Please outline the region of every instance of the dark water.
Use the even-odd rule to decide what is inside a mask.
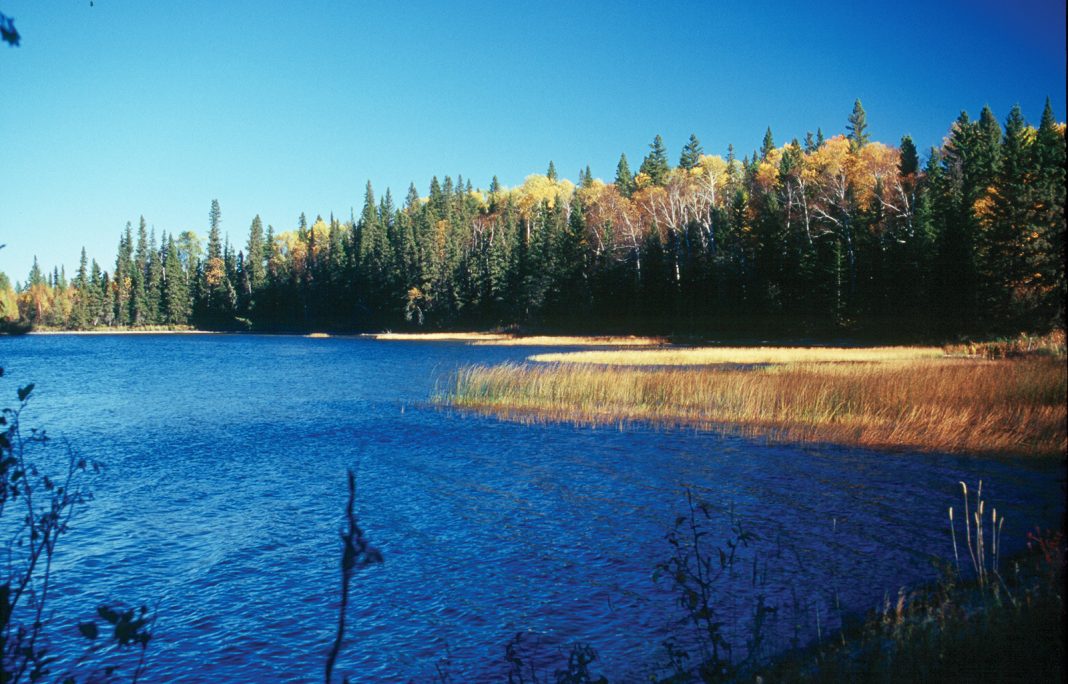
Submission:
[[[56,557],[54,607],[58,615],[89,614],[102,599],[159,602],[147,681],[319,681],[337,616],[340,519],[345,499],[345,469],[358,465],[358,516],[387,561],[356,576],[340,670],[365,681],[427,681],[441,663],[456,681],[500,681],[506,676],[505,645],[518,631],[545,658],[563,658],[571,641],[592,643],[600,657],[594,668],[616,681],[641,681],[662,659],[661,641],[679,630],[673,593],[652,579],[654,566],[671,555],[664,536],[685,507],[684,484],[715,506],[716,540],[728,536],[728,508],[762,537],[769,578],[763,589],[778,606],[779,647],[796,628],[803,641],[835,623],[840,612],[870,609],[903,584],[933,580],[932,556],[952,557],[945,507],[960,506],[959,482],[983,479],[986,496],[1006,516],[1004,544],[1019,549],[1027,528],[1057,522],[1063,509],[1063,471],[1058,464],[877,452],[840,448],[785,447],[692,431],[526,426],[436,409],[427,403],[436,383],[459,364],[523,359],[532,349],[329,338],[226,336],[33,337],[0,339],[2,405],[13,405],[16,385],[38,384],[24,424],[39,425],[107,465],[90,508],[81,515]],[[749,578],[722,589],[727,620],[743,634],[753,589]]]

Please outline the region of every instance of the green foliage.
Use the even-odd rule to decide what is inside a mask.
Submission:
[[[639,173],[645,174],[653,185],[658,186],[664,184],[670,171],[670,167],[667,156],[667,152],[663,140],[660,135],[656,135],[652,143],[649,144],[650,151],[643,161],[639,170]]]
[[[1048,105],[1036,131],[1014,109],[1003,128],[987,107],[975,121],[963,112],[924,165],[909,135],[895,149],[869,140],[863,108],[858,101],[850,118],[850,137],[813,135],[777,148],[769,127],[759,151],[740,162],[729,145],[726,159],[704,156],[696,135],[691,135],[673,171],[660,136],[655,137],[636,177],[622,154],[611,186],[594,180],[588,166],[580,171],[577,186],[556,176],[555,166],[508,190],[494,177],[485,194],[460,177],[432,178],[425,201],[412,185],[400,207],[388,190],[379,198],[368,183],[361,211],[346,221],[301,216],[295,227],[276,231],[254,217],[241,252],[222,234],[219,202],[211,202],[205,253],[193,232],[163,237],[158,245],[142,219],[136,232],[126,226],[111,273],[82,267],[69,286],[62,272],[47,276],[38,265],[14,296],[22,324],[66,328],[167,325],[225,329],[370,330],[397,327],[446,328],[536,327],[583,332],[618,330],[640,333],[791,335],[939,338],[1047,330],[1064,322],[1064,130]]]
[[[859,98],[855,100],[853,109],[848,119],[847,132],[848,130],[848,137],[854,150],[858,150],[864,146],[869,142],[870,138],[867,128],[866,113]]]
[[[703,149],[696,135],[691,133],[688,143],[684,146],[680,156],[679,167],[688,170],[695,168],[698,164],[703,153]]]
[[[621,154],[617,167],[614,183],[621,196],[629,198],[635,189],[634,177],[631,171],[625,154]]]

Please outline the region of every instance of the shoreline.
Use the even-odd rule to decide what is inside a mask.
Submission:
[[[320,331],[269,331],[178,329],[95,329],[91,330],[32,330],[21,334],[37,336],[100,336],[123,335],[225,335],[286,336],[316,339],[340,338],[349,339],[356,338],[387,342],[460,342],[476,346],[593,346],[616,347],[656,347],[673,346],[667,338],[625,335],[585,336],[557,335],[540,335],[520,336],[504,333],[478,332],[447,332],[401,333],[384,332],[370,333],[339,333]]]

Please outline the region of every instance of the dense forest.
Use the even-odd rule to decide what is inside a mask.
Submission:
[[[368,182],[359,216],[308,219],[302,214],[294,230],[277,231],[254,217],[243,245],[236,246],[223,236],[220,204],[211,202],[206,247],[192,231],[156,234],[144,220],[122,232],[111,272],[83,252],[76,274],[43,271],[35,261],[26,281],[15,287],[0,273],[0,314],[15,325],[71,329],[189,325],[205,329],[292,330],[360,330],[512,327],[522,329],[693,334],[866,334],[903,337],[1006,333],[1065,325],[1065,124],[1056,122],[1048,100],[1037,129],[1026,122],[1017,106],[1001,125],[988,107],[974,120],[962,112],[941,145],[922,158],[907,134],[896,147],[869,140],[865,110],[857,100],[844,134],[825,138],[821,131],[778,147],[769,128],[758,151],[738,159],[730,147],[725,158],[706,154],[692,135],[674,166],[659,135],[634,173],[624,154],[610,184],[594,178],[587,166],[573,183],[558,176],[553,164],[515,188],[503,188],[495,177],[485,191],[461,177],[433,178],[425,198],[412,185],[399,203],[388,190],[379,198]]]

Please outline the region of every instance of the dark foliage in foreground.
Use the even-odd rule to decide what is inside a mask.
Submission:
[[[70,626],[70,636],[80,635],[88,644],[82,654],[72,662],[60,662],[53,653],[51,642],[60,636],[54,631],[74,616],[53,616],[48,596],[52,582],[52,561],[58,545],[78,511],[93,499],[84,479],[100,470],[97,464],[78,457],[68,449],[57,459],[48,436],[42,431],[22,429],[21,417],[35,387],[31,384],[17,389],[18,409],[4,409],[0,418],[0,530],[3,534],[5,563],[0,583],[0,683],[51,680],[72,684],[78,680],[107,681],[123,676],[137,682],[143,669],[154,616],[145,605],[137,609],[100,605],[95,612],[104,628],[93,618]]]

